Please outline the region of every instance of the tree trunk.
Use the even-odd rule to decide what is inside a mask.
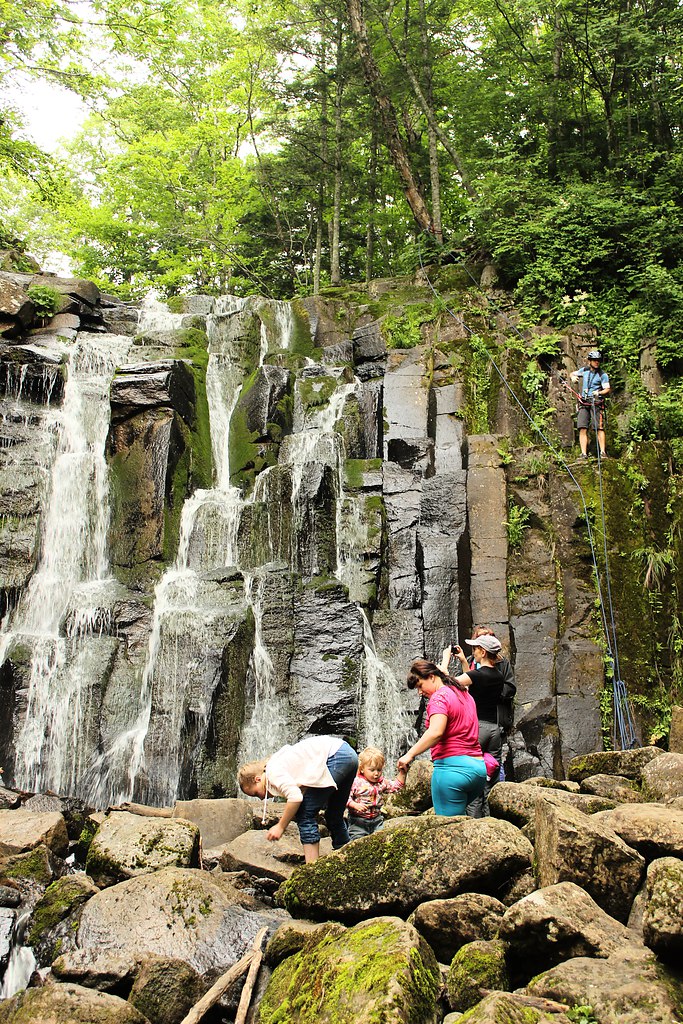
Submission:
[[[428,134],[430,177],[433,221],[434,225],[434,235],[439,244],[443,244],[443,236],[440,187],[440,177],[438,155],[437,135],[431,118],[428,118]],[[432,64],[432,56],[424,0],[419,0],[419,23],[426,82],[425,89],[425,97],[429,110],[433,113]]]
[[[349,17],[364,75],[380,118],[394,166],[401,180],[405,196],[418,227],[422,230],[433,234],[433,224],[431,216],[413,174],[407,152],[401,136],[395,111],[384,85],[379,68],[374,59],[369,42],[366,25],[361,8],[361,0],[346,0]]]
[[[375,222],[375,209],[377,194],[377,153],[378,145],[376,119],[372,115],[371,124],[370,161],[368,171],[368,213],[366,237],[365,277],[366,283],[370,281],[374,275]]]
[[[340,18],[337,25],[336,80],[334,111],[334,183],[332,229],[330,268],[330,281],[332,286],[339,286],[341,282],[340,259],[340,237],[342,182],[342,118],[343,72],[342,66],[343,58],[343,48],[342,25]]]

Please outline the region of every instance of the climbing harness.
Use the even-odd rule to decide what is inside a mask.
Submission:
[[[619,663],[617,634],[613,606],[607,544],[602,472],[602,456],[598,444],[598,475],[605,574],[606,607],[597,559],[595,539],[589,511],[582,487],[561,453],[525,407],[507,380],[491,353],[487,351],[487,357],[508,393],[557,461],[570,477],[580,496],[585,519],[595,579],[603,633],[607,649],[606,658],[607,672],[612,678],[614,718],[612,739],[615,748],[626,750],[639,746],[625,682],[621,679]],[[520,331],[481,288],[466,264],[462,263],[458,266],[465,271],[491,308],[505,320],[520,339],[525,340]],[[421,241],[418,239],[418,253],[422,274],[435,298],[441,299],[428,277],[422,259]],[[445,311],[473,337],[477,333],[462,319],[446,305]],[[557,374],[558,378],[564,387],[582,401],[581,396]],[[597,406],[591,402],[593,413],[593,426],[597,425]]]

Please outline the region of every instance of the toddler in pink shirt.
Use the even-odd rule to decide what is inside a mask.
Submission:
[[[349,836],[351,841],[371,834],[383,827],[383,816],[381,810],[384,794],[396,792],[404,787],[406,778],[406,769],[399,771],[397,779],[393,782],[386,779],[382,775],[385,759],[381,751],[373,747],[367,747],[359,755],[359,764],[358,773],[353,781],[350,796],[347,803]]]

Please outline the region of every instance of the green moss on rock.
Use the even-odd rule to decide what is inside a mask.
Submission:
[[[45,845],[41,844],[34,849],[28,852],[9,859],[5,867],[4,873],[10,878],[20,879],[21,878],[35,881],[46,886],[51,880],[53,876],[49,852]]]
[[[477,1004],[481,999],[480,988],[507,990],[509,983],[505,959],[505,944],[499,940],[479,940],[465,944],[455,955],[448,972],[447,989],[450,1005],[454,1010],[464,1011]]]

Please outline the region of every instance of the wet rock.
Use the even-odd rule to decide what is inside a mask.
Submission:
[[[555,1000],[571,1006],[590,1005],[594,1019],[604,1024],[676,1024],[680,1019],[680,1002],[676,994],[678,984],[675,978],[667,974],[651,955],[644,955],[643,951],[632,948],[621,954],[616,954],[606,959],[593,959],[581,957],[564,962],[533,979],[527,988],[529,994]]]
[[[531,976],[560,962],[579,956],[606,958],[628,946],[638,945],[632,932],[604,912],[584,890],[572,882],[562,882],[532,893],[508,909],[501,924],[499,937],[509,943],[508,963],[511,969],[513,983],[518,984],[528,981]]]
[[[502,902],[494,897],[476,893],[464,893],[451,899],[430,900],[418,906],[408,919],[430,945],[439,963],[449,963],[461,947],[476,940],[488,940],[496,938],[506,907]],[[464,1008],[454,1004],[452,1008]],[[493,984],[486,987],[498,987]]]
[[[498,450],[500,440],[492,435],[471,435],[468,439],[469,462],[468,466],[467,499],[470,533],[471,569],[470,594],[472,621],[476,623],[487,623],[494,629],[501,640],[505,641],[508,628],[508,604],[505,584],[508,548],[505,523],[507,515],[505,473]]]
[[[246,799],[228,798],[226,799],[203,799],[176,801],[173,808],[172,817],[182,819],[193,823],[199,828],[203,849],[210,849],[228,843],[252,828],[252,803]]]
[[[139,317],[139,309],[123,304],[118,304],[102,310],[102,320],[104,325],[108,332],[119,335],[125,335],[134,336],[137,332]]]
[[[449,1004],[453,1010],[465,1011],[480,1002],[481,998],[480,988],[504,990],[508,988],[508,976],[505,957],[507,945],[499,940],[482,940],[471,940],[455,953],[447,975],[447,991]]]
[[[648,862],[658,858],[671,856],[683,857],[683,809],[652,803],[630,805],[622,804],[604,816],[604,822],[630,846],[636,849]]]
[[[269,941],[264,952],[264,962],[272,969],[288,957],[311,945],[315,944],[328,936],[337,937],[343,934],[345,930],[344,926],[335,922],[316,923],[300,920],[283,922]]]
[[[570,881],[580,886],[611,916],[625,922],[641,882],[645,867],[645,860],[614,832],[574,807],[553,804],[548,801],[540,801],[536,808],[535,831],[535,865],[540,886],[546,887],[562,881]]]
[[[143,959],[129,996],[129,1002],[135,1007],[153,1024],[180,1024],[199,997],[204,987],[199,974],[189,965],[178,959],[157,957]]]
[[[667,753],[654,759],[645,766],[642,771],[642,783],[644,793],[653,801],[662,801],[683,796],[683,753]]]
[[[584,779],[597,774],[605,774],[625,777],[640,783],[643,770],[651,761],[662,756],[665,752],[657,747],[643,747],[625,751],[608,751],[585,754],[574,758],[570,761],[567,770],[568,778],[573,781],[580,782]]]
[[[0,809],[5,810],[15,809],[21,806],[21,798],[19,794],[0,785]]]
[[[19,329],[29,324],[34,316],[34,307],[24,288],[2,274],[0,280],[0,319],[7,319]]]
[[[275,970],[257,1011],[257,1024],[265,1024],[284,1019],[293,1024],[310,1019],[308,1008],[315,999],[315,1018],[318,1024],[332,1024],[340,1018],[362,1024],[382,1019],[415,1024],[427,1024],[434,1019],[440,982],[438,966],[429,947],[409,924],[393,917],[379,917],[360,924],[339,936],[325,940],[286,959]]]
[[[645,802],[645,798],[634,781],[622,776],[616,776],[604,774],[600,774],[583,779],[580,784],[581,792],[605,797],[618,803],[639,802]]]
[[[125,812],[113,812],[105,819],[90,845],[86,863],[86,871],[100,887],[111,885],[124,879],[153,872],[163,867],[195,867],[198,863],[200,833],[198,827],[191,822],[180,820],[149,818]]]
[[[567,804],[589,814],[604,810],[609,810],[615,806],[615,802],[605,798],[586,794],[579,794],[537,786],[519,785],[512,783],[502,782],[494,786],[489,797],[489,804],[493,815],[507,820],[520,827],[535,820],[536,806],[543,801],[556,804]]]
[[[0,907],[13,908],[17,907],[21,902],[21,893],[19,889],[0,884]]]
[[[268,841],[266,832],[260,829],[244,832],[224,847],[220,860],[222,871],[236,871],[245,870],[258,877],[266,877],[282,882],[289,878],[296,867],[301,866],[304,862],[303,848],[301,844],[296,826],[290,825],[280,840],[276,842]],[[331,853],[331,839],[321,839],[321,854],[325,855]]]
[[[204,871],[176,868],[163,868],[153,873],[132,878],[99,892],[87,902],[82,911],[77,938],[79,948],[98,955],[105,952],[141,957],[150,954],[183,960],[200,973],[224,971],[237,962],[251,945],[257,932],[269,920],[242,907],[243,895],[225,885],[219,885],[213,876]]]
[[[292,402],[285,399],[291,395],[292,379],[290,372],[285,368],[264,364],[258,368],[253,377],[244,385],[235,410],[236,415],[243,417],[245,429],[253,436],[251,440],[266,439],[279,441],[283,433],[290,431],[292,423]]]
[[[0,907],[0,969],[5,969],[9,961],[13,943],[14,927],[16,916],[14,909],[4,907]]]
[[[64,817],[59,813],[33,813],[20,808],[15,810],[0,810],[0,854],[18,854],[33,850],[42,844],[59,856],[63,856],[68,850],[68,836]]]
[[[110,397],[112,409],[112,424],[128,417],[135,412],[145,408],[166,406],[175,409],[186,422],[192,422],[196,396],[193,376],[186,364],[180,360],[169,360],[146,364],[127,365],[118,369],[112,381]]]
[[[127,952],[113,953],[109,952],[101,953],[74,948],[62,954],[53,961],[51,967],[52,974],[61,982],[71,982],[85,987],[115,994],[126,999],[139,968],[139,958],[133,957]]]
[[[129,1003],[118,997],[73,984],[54,984],[22,991],[3,1004],[3,1024],[67,1024],[142,1024],[150,1024],[147,1018]]]
[[[319,919],[357,920],[376,908],[406,915],[427,899],[452,897],[468,890],[494,894],[504,882],[530,868],[532,845],[509,823],[491,819],[450,819],[424,816],[396,822],[371,836],[350,844],[328,857],[299,869],[282,886],[278,895],[291,914]]]
[[[657,957],[675,967],[681,965],[683,952],[683,861],[672,856],[653,861],[647,869],[646,894],[643,916],[643,936],[645,944],[656,953]]]
[[[47,885],[55,875],[55,859],[52,853],[43,843],[39,843],[36,847],[25,853],[5,856],[0,856],[0,873],[8,878],[36,882],[42,885]],[[57,867],[63,868],[62,862],[57,861]]]

